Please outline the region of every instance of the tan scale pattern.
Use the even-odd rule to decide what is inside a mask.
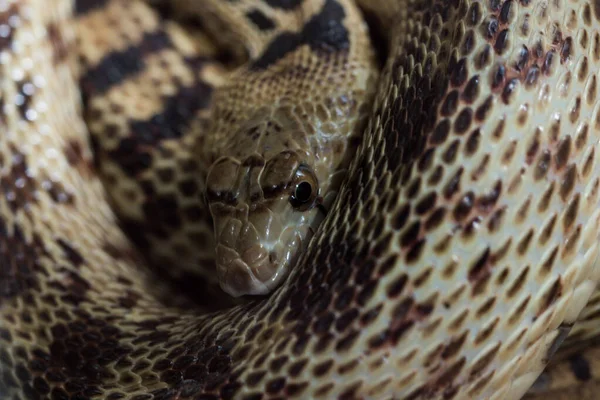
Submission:
[[[170,290],[151,274],[119,228],[91,162],[86,128],[78,98],[78,78],[72,65],[56,56],[56,50],[73,44],[54,45],[50,37],[73,38],[70,2],[61,0],[11,1],[0,15],[9,32],[0,41],[0,97],[3,101],[0,142],[0,392],[5,398],[132,398],[136,399],[235,398],[520,398],[533,383],[588,300],[599,278],[596,261],[599,219],[596,124],[600,119],[600,103],[595,90],[600,56],[599,11],[591,2],[501,1],[399,2],[394,28],[388,32],[391,46],[367,128],[337,201],[288,280],[271,296],[207,315],[194,308],[165,305],[163,298]]]
[[[240,63],[249,59],[254,59],[264,52],[269,43],[283,32],[298,32],[303,28],[303,24],[322,7],[325,1],[321,0],[308,2],[288,1],[276,1],[271,4],[267,1],[245,0],[230,1],[209,0],[200,2],[187,0],[148,0],[149,3],[160,3],[168,5],[176,19],[197,19],[205,32],[219,45],[228,49],[236,62]],[[271,22],[263,26],[258,24],[247,16],[251,13],[259,13],[264,20]],[[299,14],[304,14],[302,18],[298,18]]]
[[[209,101],[214,86],[219,84],[225,71],[209,59],[215,56],[212,47],[198,47],[173,23],[163,23],[153,11],[142,3],[116,0],[108,2],[106,7],[92,12],[77,20],[78,54],[85,68],[81,71],[83,94],[87,104],[86,121],[95,145],[96,163],[112,205],[126,230],[160,273],[183,284],[191,279],[205,289],[200,291],[190,281],[185,284],[198,295],[204,291],[198,300],[209,303],[208,299],[220,296],[213,265],[214,242],[210,216],[199,201],[201,191],[199,174],[208,167],[201,164],[193,152],[195,136],[206,131]],[[127,79],[107,89],[94,86],[97,73],[95,69],[103,72],[101,54],[126,53],[128,47],[137,45],[145,49],[142,68]],[[171,126],[179,121],[164,120],[170,118],[193,118],[198,125],[192,137],[189,125]],[[165,41],[152,50],[140,33],[151,35],[154,42]],[[169,101],[174,103],[174,116],[161,114]],[[113,36],[105,37],[106,31],[113,31]],[[122,70],[126,72],[130,65],[123,65]],[[106,43],[99,53],[99,43]],[[221,302],[229,300],[222,296]]]

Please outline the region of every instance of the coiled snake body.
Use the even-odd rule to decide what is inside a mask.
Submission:
[[[596,2],[557,0],[428,1],[271,0],[142,2],[126,0],[0,0],[0,190],[0,394],[6,399],[145,399],[390,398],[407,399],[520,398],[528,391],[553,355],[558,363],[540,378],[527,396],[592,392],[596,371],[580,350],[594,343],[597,300],[600,168],[596,163],[600,114],[597,79],[600,62],[600,6]],[[271,294],[234,300],[219,290],[219,283],[231,294]],[[572,334],[554,356],[573,325]]]

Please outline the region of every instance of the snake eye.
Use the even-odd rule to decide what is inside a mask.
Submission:
[[[297,170],[295,182],[296,182],[293,193],[290,197],[290,204],[296,209],[303,211],[310,209],[313,205],[318,193],[317,180],[313,173],[305,167],[302,167]]]
[[[308,202],[310,200],[312,191],[312,187],[310,183],[306,181],[303,181],[298,184],[295,189],[294,196],[295,200],[298,202],[303,204]]]

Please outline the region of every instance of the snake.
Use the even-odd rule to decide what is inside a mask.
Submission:
[[[600,234],[600,168],[596,163],[599,128],[600,3],[586,0],[196,0],[1,0],[0,15],[0,396],[7,399],[432,399],[593,398],[598,382],[598,241]]]

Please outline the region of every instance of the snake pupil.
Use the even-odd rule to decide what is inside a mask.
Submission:
[[[296,203],[303,204],[307,202],[311,199],[312,191],[312,187],[309,182],[303,181],[298,184],[295,189],[294,196],[293,196]]]

